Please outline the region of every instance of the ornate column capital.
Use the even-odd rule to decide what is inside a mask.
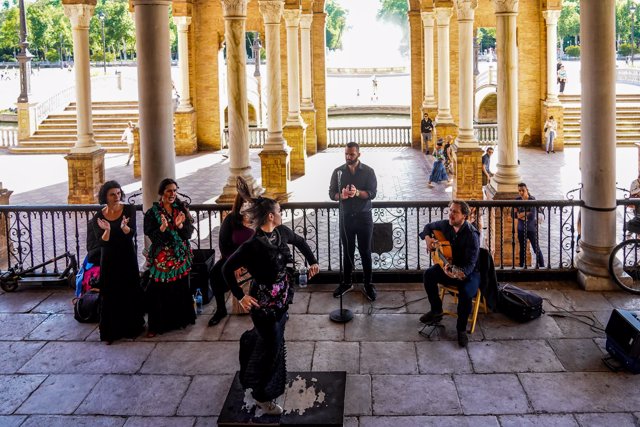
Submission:
[[[265,24],[280,24],[284,8],[284,0],[261,0],[258,2],[260,13],[262,14]]]
[[[174,16],[173,18],[174,22],[178,28],[178,31],[187,31],[189,26],[190,26],[192,18],[189,16]]]
[[[542,13],[547,25],[557,25],[561,12],[560,10],[543,10]]]
[[[495,5],[495,14],[518,14],[519,0],[493,0]]]
[[[448,7],[439,7],[435,8],[435,15],[438,26],[448,26],[452,15],[452,8]]]
[[[433,11],[423,12],[425,11],[421,12],[421,16],[423,23],[423,27],[433,27],[434,25],[435,14]]]
[[[224,18],[246,18],[247,14],[247,8],[248,0],[221,0],[222,5],[223,9],[223,14]]]
[[[71,20],[72,29],[89,29],[90,23],[95,7],[94,5],[84,4],[64,4],[64,13]]]
[[[287,27],[298,27],[300,23],[300,17],[301,13],[300,9],[285,9],[283,12],[284,17],[286,24]]]
[[[474,19],[475,10],[477,7],[477,0],[456,0],[455,4],[457,13],[457,17],[458,21],[473,21]]]
[[[312,24],[313,18],[313,14],[309,13],[309,14],[302,13],[300,17],[300,25],[301,29],[310,29]]]

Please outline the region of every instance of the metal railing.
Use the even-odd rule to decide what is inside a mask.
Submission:
[[[498,142],[498,124],[474,124],[474,133],[477,140],[481,146],[496,145]]]
[[[531,201],[473,201],[474,214],[471,219],[481,232],[482,245],[490,249],[494,255],[496,268],[499,272],[544,271],[557,273],[575,270],[575,252],[577,211],[584,203],[574,200]],[[22,264],[26,267],[35,265],[68,251],[76,255],[79,261],[86,255],[86,236],[88,222],[99,208],[95,205],[23,206],[0,206],[0,269],[6,269],[10,265]],[[427,223],[448,218],[447,202],[373,202],[374,224],[385,224],[387,231],[374,239],[373,267],[375,273],[416,273],[432,264],[431,256],[417,235]],[[341,266],[338,212],[337,204],[333,202],[283,204],[283,222],[308,241],[324,272],[338,272]],[[537,208],[537,238],[544,257],[544,267],[535,267],[535,261],[520,268],[518,230],[512,218],[516,208],[527,209]],[[218,236],[222,215],[231,207],[227,205],[190,205],[190,210],[196,228],[191,240],[194,248],[217,249]],[[138,248],[144,247],[142,206],[137,206],[136,226]],[[625,220],[625,201],[620,202],[619,222]],[[359,256],[356,252],[355,269],[361,268]],[[139,259],[141,268],[145,259],[139,249]],[[294,250],[295,261],[302,261],[301,255]],[[624,225],[618,228],[624,238]],[[56,264],[53,269],[64,269]],[[526,251],[531,251],[527,242]]]
[[[14,147],[18,145],[18,133],[17,129],[0,129],[0,148],[5,148]]]

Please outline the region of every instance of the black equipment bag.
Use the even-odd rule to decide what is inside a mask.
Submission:
[[[81,323],[97,323],[100,319],[100,293],[98,289],[94,289],[92,288],[83,294],[81,297],[74,299],[74,318]]]
[[[498,287],[498,292],[497,311],[504,314],[513,320],[520,322],[527,322],[541,316],[544,312],[542,307],[543,299],[538,295],[530,291],[524,290],[510,284],[506,284]]]
[[[197,289],[200,288],[203,298],[203,304],[208,304],[213,297],[213,291],[210,282],[210,278],[213,267],[215,263],[215,249],[193,249],[193,260],[190,279],[190,287],[192,295],[195,295]]]

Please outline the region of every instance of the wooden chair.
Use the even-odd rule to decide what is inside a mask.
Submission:
[[[482,305],[485,315],[488,312],[485,298],[481,294],[480,288],[472,301],[472,311],[469,317],[471,324],[470,333],[473,334],[476,325],[478,312]],[[446,295],[452,295],[454,302],[457,306],[459,292],[457,288],[439,284],[440,290],[440,297],[444,305]],[[457,317],[457,313],[455,312],[445,310],[444,313],[445,314]]]

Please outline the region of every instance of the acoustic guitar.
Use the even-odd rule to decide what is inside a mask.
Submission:
[[[451,243],[446,238],[443,232],[439,230],[433,230],[432,238],[437,240],[434,248],[431,249],[434,263],[440,265],[442,269],[452,274],[458,279],[465,279],[465,273],[460,268],[453,265],[452,262],[452,250]]]

